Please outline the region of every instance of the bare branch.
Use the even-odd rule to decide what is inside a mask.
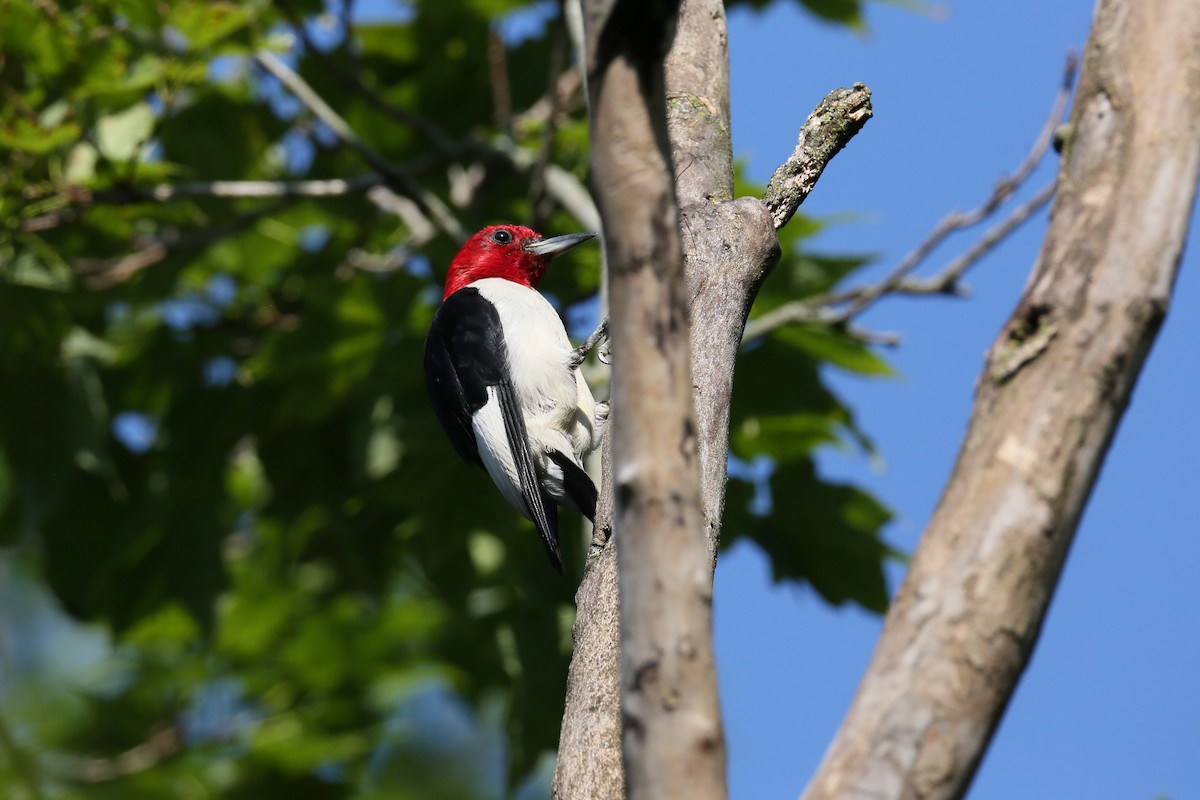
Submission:
[[[987,231],[977,243],[934,275],[927,278],[906,277],[888,291],[888,295],[943,295],[964,296],[967,292],[960,282],[963,275],[1016,229],[1044,207],[1054,197],[1055,183],[1051,182],[1038,191],[1033,197],[1013,210],[1002,222]],[[862,286],[848,290],[790,302],[771,310],[747,323],[742,341],[757,339],[787,325],[802,323],[819,323],[844,326],[848,320],[841,318],[840,313],[834,310],[836,306],[856,301],[866,294],[877,290],[877,286]],[[886,344],[896,344],[899,338],[889,334],[881,336],[870,334],[854,336],[863,341],[875,341]]]
[[[1055,183],[1047,184],[1028,200],[1017,207],[1000,223],[986,232],[974,245],[930,278],[914,278],[910,276],[951,233],[974,225],[993,215],[1006,200],[1025,183],[1048,152],[1063,117],[1077,70],[1077,59],[1073,53],[1068,55],[1060,88],[1039,134],[1025,158],[1012,174],[1001,179],[981,205],[968,212],[954,212],[943,218],[929,235],[878,283],[868,284],[787,303],[748,322],[742,341],[760,337],[786,325],[813,322],[842,326],[887,295],[965,295],[960,283],[962,276],[1009,235],[1045,206],[1054,195]]]
[[[410,198],[443,231],[458,243],[466,239],[465,231],[449,209],[437,196],[421,187],[400,167],[390,162],[359,138],[345,121],[294,71],[273,54],[263,51],[254,56],[257,63],[275,77],[346,145],[355,151],[372,167],[385,176],[396,191]]]
[[[545,188],[546,193],[551,196],[567,211],[578,219],[587,230],[600,230],[600,216],[590,192],[580,180],[567,170],[553,163],[546,163],[544,172]],[[526,174],[535,167],[537,156],[528,150],[519,147],[509,139],[501,139],[491,146],[493,151],[506,159],[521,174]]]
[[[73,222],[77,219],[82,210],[86,208],[86,202],[78,205],[69,205],[47,213],[21,220],[18,228],[23,232],[30,233],[53,229],[61,225]]]
[[[380,274],[385,274],[397,271],[404,268],[409,262],[412,256],[412,248],[410,244],[408,247],[394,248],[381,256],[359,248],[354,248],[348,251],[343,262],[345,266],[365,272]]]
[[[506,135],[512,136],[512,125],[513,117],[510,85],[507,64],[507,52],[502,38],[497,30],[493,29],[488,31],[487,44],[487,54],[489,69],[489,83],[492,95],[493,111],[493,120],[496,127]]]
[[[968,270],[1031,217],[1047,205],[1055,194],[1056,182],[1052,181],[1044,186],[1031,198],[1017,207],[999,224],[988,230],[978,242],[936,274],[928,278],[907,278],[896,287],[898,292],[912,295],[923,294],[946,294],[961,295],[965,293],[959,282]]]
[[[277,212],[289,202],[287,197],[278,202],[246,214],[225,226],[186,233],[168,233],[143,243],[138,250],[120,257],[104,259],[78,259],[72,262],[72,267],[75,272],[85,277],[92,288],[99,290],[109,289],[129,279],[141,271],[162,261],[174,252],[203,248],[249,229],[260,220]]]
[[[556,90],[557,80],[563,70],[563,65],[566,59],[567,37],[565,26],[560,23],[555,29],[550,58],[550,84],[545,96],[550,102],[546,120],[541,133],[537,157],[530,172],[528,195],[532,211],[534,228],[541,228],[539,219],[546,195],[545,177],[546,167],[550,162],[553,154],[555,134],[557,130],[559,119],[558,107],[559,97]]]
[[[858,291],[851,303],[831,316],[834,322],[843,322],[856,316],[887,294],[892,292],[952,233],[975,225],[990,216],[1023,185],[1049,150],[1056,130],[1063,116],[1077,69],[1077,58],[1071,53],[1067,60],[1061,85],[1049,114],[1039,135],[1023,161],[1011,175],[1004,177],[997,183],[989,197],[979,206],[967,212],[953,212],[942,219],[930,234],[894,268],[884,280]]]
[[[18,224],[22,232],[38,232],[74,222],[92,205],[113,204],[117,205],[155,201],[166,202],[182,198],[201,197],[236,199],[313,198],[338,197],[367,191],[386,182],[379,174],[365,174],[347,179],[304,180],[294,181],[196,181],[173,184],[163,183],[146,187],[122,186],[94,193],[86,188],[72,185],[61,190],[63,206],[53,211],[23,220]]]
[[[144,742],[129,749],[112,758],[92,758],[85,761],[79,766],[78,777],[82,781],[94,783],[110,781],[148,770],[179,752],[183,747],[183,738],[180,731],[174,726],[168,726],[157,731]]]
[[[147,198],[164,202],[183,197],[253,198],[310,197],[337,197],[362,192],[385,183],[384,178],[378,174],[365,174],[353,178],[341,179],[287,181],[231,181],[187,182],[175,184],[159,184],[144,190],[131,190]]]
[[[754,340],[785,326],[802,323],[828,323],[832,322],[828,310],[821,306],[806,300],[788,302],[748,322],[743,333],[743,342]]]
[[[570,67],[558,73],[551,92],[545,94],[524,111],[516,115],[513,120],[514,131],[522,131],[534,126],[547,124],[554,114],[573,111],[580,105],[583,81],[580,69],[576,67]]]
[[[855,83],[852,89],[836,88],[823,99],[809,116],[800,130],[796,147],[787,161],[776,169],[761,200],[771,213],[777,231],[787,223],[812,190],[826,166],[873,115],[870,90],[861,83]]]
[[[430,120],[405,108],[392,103],[362,82],[357,71],[344,69],[315,44],[302,20],[286,7],[281,10],[288,18],[294,31],[307,51],[338,81],[364,99],[382,113],[399,123],[411,128],[423,136],[444,155],[451,155],[458,152],[459,145],[437,125]],[[351,36],[350,0],[346,0],[343,6],[344,23],[346,27],[347,36]],[[347,52],[352,59],[355,51],[348,47]]]

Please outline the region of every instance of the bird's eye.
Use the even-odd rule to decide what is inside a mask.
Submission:
[[[490,238],[495,242],[502,245],[511,243],[513,240],[513,235],[509,230],[501,228],[493,232]]]

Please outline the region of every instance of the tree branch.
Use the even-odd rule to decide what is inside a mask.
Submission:
[[[306,25],[290,8],[282,7],[283,12],[307,53],[311,54],[338,82],[365,100],[379,111],[393,120],[416,131],[432,144],[443,156],[457,153],[458,144],[437,125],[429,119],[388,101],[361,81],[357,71],[344,69],[317,46],[309,34]],[[351,20],[348,1],[343,7],[343,21],[349,37]],[[351,58],[354,54],[354,47],[347,47],[346,51]]]
[[[1091,33],[1049,230],[1022,299],[988,354],[966,438],[945,489],[885,621],[884,630],[847,717],[803,797],[807,800],[846,798],[949,800],[963,797],[1032,652],[1085,505],[1146,356],[1163,321],[1184,245],[1200,172],[1200,97],[1191,80],[1200,70],[1200,6],[1190,0],[1169,0],[1153,5],[1125,0],[1100,0]]]
[[[1054,197],[1055,183],[1051,182],[1038,191],[1033,197],[1013,210],[1003,221],[986,232],[977,243],[934,275],[927,278],[906,277],[888,291],[887,295],[945,295],[964,296],[966,292],[960,281],[963,275],[1028,219],[1041,210]],[[792,324],[817,323],[842,326],[846,333],[862,341],[891,345],[899,343],[899,337],[889,334],[877,334],[847,326],[848,320],[840,319],[833,307],[857,300],[866,293],[875,291],[878,286],[863,286],[806,300],[789,302],[748,322],[745,328],[743,341],[750,341]]]
[[[179,752],[184,744],[181,732],[175,726],[169,726],[156,731],[150,738],[110,759],[106,758],[92,758],[85,761],[80,765],[78,779],[91,783],[106,782],[147,770],[159,764]]]
[[[98,259],[78,259],[72,262],[72,268],[78,274],[85,276],[91,288],[99,290],[109,289],[124,282],[143,270],[157,264],[175,252],[203,248],[249,229],[261,219],[276,213],[288,203],[289,199],[285,198],[275,203],[241,216],[228,225],[183,234],[167,233],[143,243],[138,250],[116,258]]]
[[[530,107],[512,118],[511,126],[514,130],[537,124],[545,126],[541,153],[537,155],[517,145],[511,136],[502,136],[493,144],[471,137],[455,141],[433,122],[391,102],[366,85],[357,75],[344,70],[315,45],[302,22],[285,9],[294,30],[304,45],[336,79],[390,119],[413,129],[423,136],[438,150],[441,160],[475,156],[503,158],[521,174],[529,177],[533,196],[543,191],[580,220],[585,228],[599,230],[599,215],[587,189],[573,174],[559,166],[542,160],[554,129],[554,119],[557,111],[568,106],[581,89],[581,69],[574,67],[564,70],[556,66],[558,59],[552,59],[550,89]],[[418,170],[411,168],[406,171],[411,175]]]
[[[827,164],[862,128],[873,115],[870,90],[861,83],[855,83],[852,89],[841,88],[833,90],[818,105],[806,120],[800,130],[796,147],[789,158],[775,170],[762,199],[771,214],[776,229],[782,228],[791,218],[815,185]]]
[[[896,289],[910,273],[923,263],[936,247],[952,233],[975,225],[990,216],[1023,185],[1050,149],[1054,133],[1062,119],[1074,80],[1077,64],[1075,54],[1069,54],[1062,81],[1051,110],[1039,135],[1023,161],[1011,175],[1004,177],[997,183],[989,197],[975,209],[965,212],[953,212],[944,217],[927,237],[896,266],[886,278],[878,283],[860,290],[845,308],[834,313],[831,318],[834,323],[844,322],[860,314],[882,297]]]
[[[791,324],[813,322],[843,326],[884,297],[894,295],[960,295],[964,293],[960,283],[962,276],[1007,237],[1046,205],[1054,195],[1054,183],[1045,186],[1031,198],[1013,210],[1003,221],[986,232],[974,245],[931,278],[912,278],[911,274],[928,259],[932,252],[954,232],[973,226],[993,215],[1005,201],[1027,181],[1036,167],[1048,153],[1063,116],[1077,70],[1077,60],[1074,54],[1068,54],[1060,88],[1039,134],[1023,161],[1012,174],[1001,179],[983,203],[968,212],[953,212],[944,217],[927,237],[878,282],[789,302],[748,322],[743,339],[749,341]],[[775,173],[778,177],[785,167],[780,167]]]
[[[386,182],[380,174],[365,174],[347,179],[304,180],[294,181],[230,181],[186,182],[175,184],[158,184],[144,190],[132,189],[131,191],[147,199],[166,202],[183,197],[256,198],[308,197],[312,198],[337,197],[364,192]],[[95,202],[102,202],[104,197],[98,196]]]
[[[364,161],[381,174],[396,191],[412,200],[424,214],[430,217],[436,226],[458,243],[466,239],[465,231],[449,209],[437,196],[421,187],[400,167],[390,162],[359,138],[342,117],[335,112],[300,76],[271,52],[258,52],[254,57],[256,62],[277,79],[345,144],[361,156]]]
[[[946,294],[961,295],[965,293],[959,281],[966,272],[1025,222],[1049,203],[1056,191],[1056,182],[1052,181],[1044,186],[1031,198],[1017,207],[999,224],[988,230],[977,243],[934,275],[927,278],[906,278],[895,287],[897,292],[911,295],[930,294]]]

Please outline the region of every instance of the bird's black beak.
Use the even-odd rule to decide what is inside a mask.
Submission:
[[[593,232],[585,232],[559,236],[540,240],[526,245],[525,250],[533,254],[551,258],[595,237],[597,234]]]

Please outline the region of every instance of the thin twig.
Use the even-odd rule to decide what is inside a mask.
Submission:
[[[546,163],[544,174],[546,193],[554,197],[564,209],[577,218],[586,230],[600,231],[600,215],[590,192],[580,180],[567,170],[553,163]],[[524,175],[534,168],[536,155],[507,139],[500,139],[491,147],[494,152],[507,160],[517,172]]]
[[[1045,206],[1054,197],[1057,182],[1052,181],[1040,189],[1033,197],[1013,210],[1001,223],[988,230],[975,245],[951,262],[938,273],[928,278],[908,278],[898,286],[901,292],[908,294],[964,294],[958,282],[967,270],[981,259],[1016,229]]]
[[[182,182],[174,184],[165,183],[142,187],[122,185],[112,189],[96,192],[77,186],[67,186],[63,193],[64,206],[53,211],[20,221],[19,228],[22,232],[37,232],[51,229],[74,222],[93,205],[123,205],[150,202],[167,202],[181,198],[204,197],[233,199],[312,198],[340,197],[368,191],[385,183],[385,178],[379,174],[369,173],[346,179],[320,179],[289,181],[247,181],[227,180]]]
[[[71,263],[75,272],[85,277],[92,288],[99,290],[109,289],[126,281],[141,271],[162,261],[174,252],[203,248],[249,229],[261,219],[277,212],[291,201],[285,197],[278,202],[243,215],[226,226],[206,229],[185,234],[166,234],[147,241],[137,250],[123,256],[107,259],[77,259]]]
[[[555,27],[550,55],[549,72],[550,76],[546,94],[551,100],[549,112],[541,134],[537,157],[530,172],[528,197],[533,216],[533,227],[540,228],[539,214],[546,192],[545,172],[553,154],[554,142],[558,120],[558,96],[556,90],[558,78],[562,71],[566,56],[567,38],[564,25],[560,23]]]
[[[813,322],[826,323],[831,322],[829,310],[805,301],[792,301],[748,321],[743,332],[743,342],[751,341],[788,325]]]
[[[968,292],[959,284],[962,276],[1009,235],[1046,205],[1054,197],[1055,183],[1051,182],[1042,188],[1030,199],[1016,208],[1000,223],[986,232],[977,243],[934,275],[927,278],[906,277],[888,290],[887,295],[944,295],[965,296]],[[868,293],[873,293],[878,285],[869,285],[784,304],[748,322],[743,335],[743,341],[753,340],[787,325],[815,322],[830,325],[844,325],[846,321],[835,307],[855,302]],[[881,344],[895,344],[899,339],[887,334]],[[860,340],[869,341],[873,335],[857,336]]]
[[[513,118],[511,96],[511,90],[507,65],[507,52],[502,38],[498,30],[493,29],[488,32],[487,47],[487,54],[489,66],[489,82],[492,96],[494,123],[501,132],[510,137],[513,135],[512,124]]]
[[[347,179],[306,180],[290,181],[231,181],[187,182],[175,184],[158,184],[144,191],[147,198],[163,202],[182,197],[254,198],[303,197],[337,197],[366,191],[385,182],[380,174],[365,174]]]
[[[1001,179],[983,204],[968,212],[953,212],[942,219],[926,239],[905,257],[884,280],[865,289],[848,305],[833,315],[834,322],[842,322],[857,316],[883,296],[892,291],[952,233],[973,226],[988,217],[1025,182],[1049,150],[1054,133],[1064,114],[1077,68],[1077,60],[1073,52],[1068,57],[1061,86],[1041,132],[1023,161],[1012,174]]]
[[[146,187],[120,187],[107,191],[93,193],[79,187],[67,187],[64,207],[20,221],[19,226],[23,232],[43,231],[73,222],[91,205],[118,205],[152,201],[165,202],[187,197],[207,197],[240,199],[293,198],[331,198],[366,192],[373,202],[378,198],[369,192],[387,183],[387,179],[378,173],[367,173],[346,179],[320,179],[289,181],[200,181],[153,185]],[[576,176],[556,164],[547,163],[544,172],[545,192],[590,230],[598,230],[598,213],[588,190]],[[526,175],[534,168],[537,155],[501,138],[494,146],[473,142],[470,146],[478,152],[502,161],[519,174]],[[425,171],[426,165],[409,168],[409,174]]]
[[[582,90],[583,80],[580,68],[576,65],[559,72],[553,84],[552,91],[542,96],[524,111],[516,115],[513,120],[514,131],[523,131],[536,126],[545,125],[553,114],[573,111],[582,106],[583,102]]]
[[[289,10],[284,8],[284,12],[304,47],[334,78],[391,119],[414,130],[424,137],[442,154],[451,156],[459,154],[460,145],[431,120],[402,107],[392,103],[362,82],[357,72],[344,69],[327,54],[315,45],[302,20]],[[346,47],[349,57],[353,57],[353,47]],[[347,27],[347,37],[351,29]]]
[[[787,303],[748,322],[742,340],[748,341],[790,324],[815,322],[843,326],[884,296],[900,294],[912,295],[965,294],[960,284],[962,276],[1009,235],[1046,205],[1054,195],[1055,182],[1043,187],[1031,198],[1017,207],[1000,223],[987,231],[972,247],[929,278],[915,278],[910,275],[950,233],[972,226],[994,214],[1000,205],[1024,184],[1047,153],[1065,112],[1077,69],[1077,59],[1073,53],[1068,56],[1061,85],[1046,121],[1028,154],[1014,172],[1000,180],[984,203],[969,212],[955,212],[944,217],[929,235],[879,282]]]
[[[346,266],[360,271],[378,274],[386,274],[398,271],[408,265],[412,256],[412,249],[410,245],[395,248],[382,255],[375,254],[360,248],[353,248],[348,251],[342,263]]]
[[[410,198],[443,231],[458,243],[466,239],[465,231],[446,205],[434,194],[425,190],[401,168],[393,164],[359,138],[345,121],[293,70],[272,53],[262,51],[254,56],[256,62],[277,79],[345,144],[356,152],[371,166],[386,177],[396,191]]]
[[[19,230],[23,232],[38,232],[55,228],[63,224],[74,222],[78,217],[82,210],[86,208],[88,204],[81,204],[73,206],[66,206],[44,214],[22,220],[18,224]]]
[[[94,783],[110,781],[148,770],[181,751],[183,747],[183,738],[181,733],[175,726],[169,726],[156,732],[146,741],[129,749],[110,759],[102,758],[91,758],[80,764],[78,778],[83,781]]]

